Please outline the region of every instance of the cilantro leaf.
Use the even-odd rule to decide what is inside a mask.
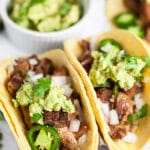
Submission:
[[[115,84],[113,90],[113,92],[116,98],[118,96],[119,86],[118,84]]]
[[[133,114],[129,115],[129,116],[127,120],[127,124],[130,124],[134,121],[138,119],[138,118],[137,114]]]
[[[36,113],[32,115],[34,116],[31,117],[31,122],[33,123],[37,123],[38,120],[42,118],[42,114]]]
[[[150,67],[150,57],[149,56],[145,56],[147,57],[144,57],[144,62],[145,62],[147,67]]]
[[[141,109],[140,107],[138,114],[139,118],[141,118],[145,117],[148,113],[148,104],[144,104],[142,107]]]
[[[138,112],[133,114],[129,115],[127,120],[127,124],[131,124],[132,122],[141,118],[144,118],[148,113],[148,104],[144,104],[139,110]]]
[[[33,95],[41,98],[44,98],[46,92],[49,91],[51,82],[52,81],[48,78],[50,77],[46,77],[38,79],[36,83],[34,84],[33,89]]]

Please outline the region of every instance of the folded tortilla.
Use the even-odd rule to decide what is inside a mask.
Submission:
[[[53,62],[54,66],[65,66],[69,72],[71,79],[72,77],[74,89],[80,94],[81,100],[85,122],[88,128],[87,137],[87,141],[78,148],[82,150],[84,149],[93,150],[97,150],[99,141],[99,138],[98,131],[94,115],[84,88],[84,86],[78,74],[70,63],[62,50],[53,50],[48,52],[47,52],[38,56],[39,59],[46,58],[48,58]],[[0,70],[1,74],[0,79],[0,110],[2,110],[11,130],[12,131],[17,143],[20,150],[31,150],[31,148],[26,137],[26,134],[27,130],[25,127],[24,121],[21,117],[19,109],[14,107],[9,94],[6,88],[5,83],[9,75],[9,73],[7,69],[8,66],[12,64],[13,59],[8,59],[1,62],[0,63]]]
[[[64,43],[65,51],[69,60],[79,73],[84,84],[94,112],[97,121],[99,126],[99,128],[103,136],[105,141],[108,145],[111,150],[138,150],[142,148],[146,142],[150,141],[150,112],[149,110],[148,116],[141,120],[140,126],[139,126],[137,131],[135,133],[137,136],[137,140],[135,144],[130,144],[120,140],[121,141],[116,141],[114,140],[109,136],[108,125],[103,114],[102,110],[101,110],[99,102],[98,102],[96,93],[88,76],[86,72],[77,59],[82,53],[82,49],[80,48],[79,43],[80,40],[69,40],[71,41],[67,41]],[[97,43],[102,40],[108,38],[112,38],[118,42],[120,43],[120,44],[127,53],[134,56],[149,56],[150,52],[146,49],[145,45],[135,36],[129,32],[124,30],[114,30],[110,32],[107,32],[99,36],[97,36]],[[142,94],[144,100],[148,105],[150,111],[150,68],[149,68],[145,70],[144,74],[144,78],[148,79],[146,80],[148,81],[144,83],[144,90]],[[93,41],[92,39],[89,41]]]
[[[113,24],[113,18],[120,13],[125,12],[129,11],[128,10],[125,6],[123,2],[123,0],[107,0],[106,5],[106,14],[108,18],[109,22],[114,30],[114,28],[119,28]],[[150,45],[149,41],[148,43],[147,40],[141,38],[142,42],[147,46],[149,47]]]

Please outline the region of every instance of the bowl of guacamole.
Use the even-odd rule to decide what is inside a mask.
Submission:
[[[82,31],[88,20],[90,12],[91,4],[92,0],[1,0],[0,9],[0,14],[4,23],[5,29],[9,37],[16,46],[21,49],[32,53],[36,51],[37,52],[42,52],[54,48],[61,48],[63,41],[71,38],[75,38],[80,37]]]
[[[53,32],[62,30],[66,29],[75,24],[82,18],[83,12],[83,7],[80,1],[76,0],[12,0],[10,4],[9,15],[12,20],[13,21],[18,25],[24,28],[35,31],[42,32]]]

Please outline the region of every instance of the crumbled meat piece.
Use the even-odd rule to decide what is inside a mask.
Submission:
[[[132,100],[134,96],[134,95],[141,91],[141,85],[135,83],[133,87],[125,92]]]
[[[23,117],[23,118],[28,129],[30,129],[32,127],[32,123],[29,115],[29,107],[27,106],[23,107],[25,106],[21,106],[19,107],[22,113]]]
[[[140,18],[142,21],[143,22],[146,24],[149,24],[150,22],[150,4],[146,2],[141,2],[139,11],[140,13]]]
[[[73,133],[76,139],[80,138],[82,135],[86,134],[88,130],[87,126],[82,123],[81,122],[80,127],[78,132],[75,132]]]
[[[13,72],[13,73],[6,84],[8,91],[12,96],[14,96],[16,92],[20,87],[23,82],[24,78],[23,74],[20,72],[15,72],[17,71]]]
[[[28,59],[24,58],[21,58],[16,60],[16,65],[14,66],[14,70],[18,72],[24,72],[28,70],[29,70],[30,66]]]
[[[70,121],[69,121],[68,117],[68,113],[66,112],[52,111],[53,112],[45,111],[44,112],[44,122],[55,127],[60,128],[67,126],[69,126]]]
[[[71,121],[77,118],[78,118],[79,114],[80,113],[76,112],[74,113],[69,113],[68,116],[68,120]]]
[[[90,46],[88,41],[84,40],[83,40],[79,42],[79,44],[81,48],[83,51],[81,55],[78,59],[83,67],[84,67],[87,72],[89,72],[90,69],[93,61],[93,59],[91,55]]]
[[[136,14],[139,14],[140,13],[139,8],[140,4],[140,0],[125,0],[123,1],[126,7],[132,12]]]
[[[89,41],[85,40],[81,40],[79,43],[79,45],[83,51],[83,52],[88,51],[90,51],[90,45]]]
[[[56,68],[53,73],[54,76],[63,76],[64,74],[64,76],[68,75],[68,72],[66,68],[62,66],[63,67]]]
[[[149,41],[150,43],[150,26],[147,26],[146,29],[146,37],[145,37],[147,41]]]
[[[77,149],[77,142],[72,132],[71,133],[67,127],[63,127],[65,128],[58,128],[58,131],[60,138],[61,143],[64,150],[73,150]]]
[[[42,73],[45,75],[51,74],[52,73],[54,68],[52,63],[51,60],[50,60],[46,58],[45,58],[41,60],[37,66],[35,66],[34,71],[37,73],[35,74]]]
[[[100,88],[102,89],[99,89],[96,91],[97,97],[101,99],[102,102],[104,103],[108,102],[111,98],[113,94],[113,91],[109,89],[105,88]]]
[[[79,100],[80,99],[80,95],[78,93],[74,92],[73,92],[71,96],[71,100],[73,101],[77,99]]]
[[[129,115],[133,113],[133,102],[130,97],[125,94],[126,93],[120,92],[119,92],[116,102],[116,110],[119,117],[119,120],[125,122],[126,122]]]
[[[114,139],[121,139],[127,134],[127,130],[125,126],[116,125],[114,126],[110,126],[110,133],[109,131],[110,136]]]
[[[86,56],[86,58],[82,61],[81,62],[82,67],[83,66],[87,73],[88,73],[91,67],[93,61],[93,57],[92,59],[91,55],[90,55]]]

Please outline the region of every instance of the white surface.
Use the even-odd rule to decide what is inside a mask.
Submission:
[[[106,31],[109,30],[109,26],[105,17],[105,13],[104,15],[105,9],[105,0],[96,0],[95,5],[93,5],[93,12],[91,17],[90,17],[84,32],[83,34],[86,38],[86,36],[95,35]],[[26,53],[22,51],[18,48],[14,46],[8,38],[5,32],[0,32],[0,60],[9,57],[15,57],[23,55],[29,55],[32,53]],[[3,143],[3,147],[2,150],[17,150],[17,147],[12,135],[10,131],[6,122],[4,121],[2,122],[1,120],[0,125],[0,131],[2,131],[4,136],[4,138],[2,142]]]

